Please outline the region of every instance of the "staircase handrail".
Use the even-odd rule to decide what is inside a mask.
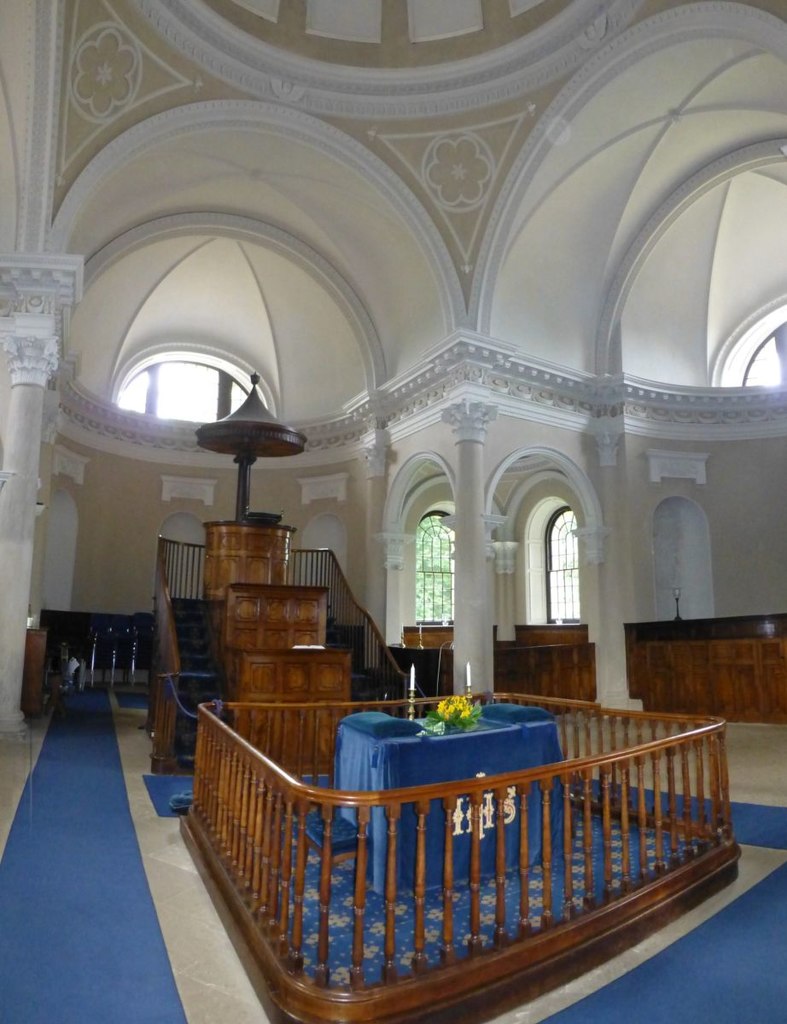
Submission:
[[[168,555],[172,554],[170,546],[175,543],[159,536],[158,540],[154,592],[155,639],[150,684],[148,721],[147,727],[152,739],[151,763],[153,774],[162,774],[173,770],[175,762],[175,720],[177,710],[168,681],[179,676],[181,669],[180,655],[168,577]]]
[[[379,628],[365,608],[358,603],[333,551],[329,549],[293,549],[290,554],[288,569],[288,582],[292,585],[307,585],[322,586],[328,589],[329,620],[334,621],[340,628],[351,628],[349,645],[352,650],[353,672],[361,674],[371,671],[378,694],[391,698],[404,697],[407,676],[394,659]],[[363,631],[360,637],[354,631],[359,628]]]

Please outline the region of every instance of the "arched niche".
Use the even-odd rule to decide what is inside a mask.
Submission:
[[[653,513],[653,558],[656,619],[674,619],[678,610],[681,618],[705,618],[714,616],[711,548],[707,519],[703,509],[692,500],[678,496],[671,496],[660,502]],[[679,602],[676,607],[676,587],[679,591]]]
[[[313,517],[306,525],[300,535],[299,547],[306,550],[327,549],[332,550],[342,570],[346,574],[347,556],[347,538],[346,527],[338,516],[328,513],[323,513]]]
[[[159,531],[161,537],[182,543],[205,544],[205,530],[203,522],[195,515],[185,512],[177,512],[167,517],[163,522]]]
[[[52,495],[47,522],[43,577],[42,608],[69,611],[71,607],[78,529],[78,510],[73,497],[66,490],[56,490]]]

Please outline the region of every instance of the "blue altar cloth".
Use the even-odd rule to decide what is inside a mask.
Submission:
[[[362,714],[348,716],[339,723],[335,759],[335,789],[373,791],[476,778],[479,772],[489,776],[563,761],[554,717],[510,723],[482,717],[476,729],[437,736],[402,735],[395,725],[390,728],[399,734],[387,735],[385,722],[362,720]],[[440,799],[434,799],[427,817],[426,848],[426,880],[429,887],[442,885],[445,832],[445,813]],[[413,889],[417,818],[413,804],[404,804],[398,826],[397,883],[400,888]],[[384,808],[373,808],[369,830],[369,879],[374,891],[384,892],[387,824]],[[470,854],[469,798],[461,797],[453,825],[454,878],[457,884],[468,878]],[[490,791],[482,807],[481,877],[495,874],[495,847],[494,802]],[[528,833],[530,865],[540,862],[542,848],[542,810],[540,790],[534,784],[528,799]],[[551,826],[553,857],[561,856],[563,819],[562,786],[556,778],[551,791]],[[518,808],[512,801],[506,813],[506,858],[508,866],[517,866],[519,837]],[[345,808],[342,815],[355,820],[355,811]]]

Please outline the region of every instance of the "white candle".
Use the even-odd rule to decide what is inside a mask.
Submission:
[[[471,682],[471,668],[469,660],[466,664],[466,688],[469,693],[472,689]]]
[[[411,665],[410,674],[410,689],[411,693],[415,693],[415,669],[414,665]]]

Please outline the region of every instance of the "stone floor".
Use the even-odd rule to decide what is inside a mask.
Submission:
[[[189,1024],[265,1024],[267,1019],[180,838],[178,819],[157,817],[141,777],[150,771],[150,742],[142,726],[145,712],[121,708],[112,700],[130,807],[151,891]],[[787,860],[787,852],[745,846],[738,881],[679,920],[612,961],[552,993],[496,1018],[494,1024],[536,1024],[624,973],[721,909],[724,905]],[[783,768],[787,754],[787,726],[732,724],[728,728],[728,751],[732,800],[737,801],[787,806],[787,788]],[[46,720],[33,720],[28,741],[0,743],[0,854],[2,850],[27,776],[41,746]]]

